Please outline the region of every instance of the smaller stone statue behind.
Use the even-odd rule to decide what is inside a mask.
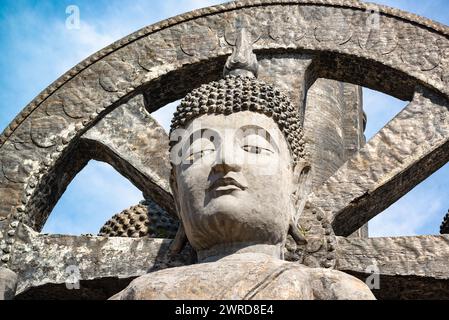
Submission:
[[[174,117],[170,134],[172,173],[170,181],[180,222],[180,227],[172,247],[174,253],[180,251],[187,240],[197,253],[199,263],[189,266],[173,268],[150,273],[135,279],[127,288],[110,299],[374,299],[373,294],[363,282],[342,272],[318,268],[311,268],[295,263],[284,261],[282,252],[289,232],[293,232],[303,208],[309,184],[308,179],[309,167],[304,158],[304,146],[301,123],[297,111],[284,93],[257,79],[257,61],[243,29],[233,53],[226,64],[224,79],[204,85],[194,90],[183,99]]]
[[[449,234],[449,210],[448,212],[444,218],[440,228],[440,233],[443,234]]]

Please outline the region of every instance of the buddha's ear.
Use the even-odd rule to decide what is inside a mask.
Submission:
[[[293,221],[296,225],[298,219],[304,208],[308,195],[311,191],[312,185],[312,180],[311,167],[309,163],[304,160],[299,160],[295,165],[293,169],[293,186],[292,195],[294,200],[295,212],[295,216],[293,217]]]
[[[183,225],[180,212],[180,208],[178,188],[177,183],[175,170],[174,167],[171,171],[169,182],[173,197],[177,216],[178,216],[179,220],[179,225],[177,233],[175,237],[170,246],[170,254],[177,254],[181,252],[187,243],[188,241]]]
[[[181,220],[180,210],[179,195],[177,183],[175,168],[172,168],[172,169],[170,173],[169,183],[173,197],[177,216],[178,216],[179,220]]]

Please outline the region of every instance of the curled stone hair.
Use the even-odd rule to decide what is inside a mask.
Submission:
[[[448,212],[444,218],[440,228],[440,233],[443,234],[449,234],[449,210]]]
[[[181,102],[174,114],[171,126],[170,133],[178,128],[187,126],[188,123],[199,116],[207,114],[222,114],[227,115],[233,113],[244,111],[250,111],[264,114],[274,120],[285,137],[290,149],[294,163],[304,157],[304,144],[302,128],[298,112],[293,106],[286,94],[266,83],[249,76],[237,74],[237,75],[227,74],[224,79],[203,85],[189,93]],[[170,141],[170,149],[178,142],[176,141]]]
[[[244,27],[238,35],[233,52],[224,66],[224,78],[201,86],[188,94],[181,102],[174,114],[171,125],[170,134],[178,128],[187,126],[190,121],[202,115],[209,114],[229,114],[244,111],[250,111],[260,113],[272,118],[277,124],[279,128],[284,135],[291,152],[294,164],[304,156],[304,144],[302,127],[298,112],[291,103],[287,95],[267,83],[256,79],[258,72],[258,61],[252,50],[252,42]],[[170,149],[178,142],[170,141]]]

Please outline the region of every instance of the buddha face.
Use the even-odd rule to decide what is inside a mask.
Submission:
[[[292,197],[297,188],[295,176],[298,166],[293,169],[290,151],[283,135],[274,120],[262,114],[246,111],[225,115],[203,115],[192,121],[182,132],[172,132],[171,140],[182,139],[172,148],[172,164],[174,154],[178,155],[178,162],[174,165],[171,185],[180,217],[190,244],[197,250],[207,250],[219,245],[247,243],[256,244],[281,244],[285,241],[290,221],[295,213]]]

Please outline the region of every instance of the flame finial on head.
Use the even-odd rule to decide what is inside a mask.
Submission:
[[[236,45],[225,65],[223,72],[223,79],[204,84],[188,93],[182,100],[173,116],[170,131],[170,137],[177,128],[184,128],[194,119],[206,114],[222,114],[226,115],[237,112],[248,111],[262,113],[274,120],[285,137],[291,151],[294,163],[305,157],[303,133],[302,126],[298,112],[291,102],[287,94],[269,84],[257,79],[259,66],[256,56],[252,50],[252,42],[245,28],[241,28],[237,36]],[[170,151],[179,141],[174,138],[170,143]]]
[[[247,32],[246,28],[241,28],[238,32],[235,46],[231,55],[227,60],[223,72],[223,76],[232,75],[236,75],[245,76],[253,78],[257,78],[258,74],[258,62],[256,56],[253,52],[251,36]]]

